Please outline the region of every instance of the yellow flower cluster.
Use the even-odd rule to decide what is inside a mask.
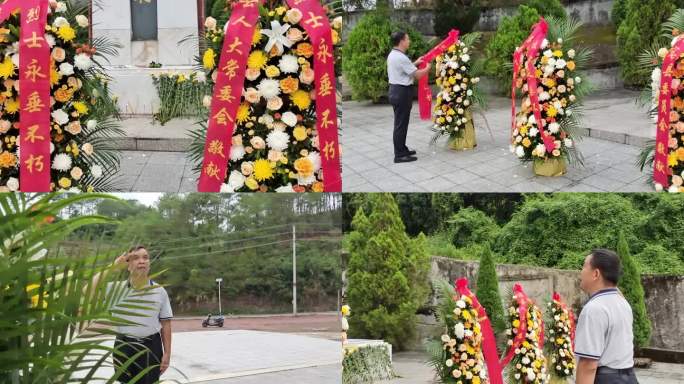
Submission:
[[[281,5],[272,9],[261,8],[261,15],[251,42],[251,50],[248,56],[244,88],[235,120],[236,125],[228,161],[229,170],[222,188],[224,192],[274,191],[323,192],[320,145],[316,128],[315,97],[318,90],[315,83],[314,48],[304,27],[304,16],[300,10]],[[207,80],[212,84],[216,81],[218,63],[225,36],[224,28],[211,17],[205,21],[207,49],[201,58],[202,64],[207,73]],[[333,43],[338,45],[342,22],[341,17],[331,20]],[[328,92],[332,91],[334,77],[321,82]],[[329,47],[328,55],[337,58],[337,46]]]
[[[553,374],[560,378],[568,378],[573,375],[575,367],[575,359],[571,335],[572,333],[572,326],[571,313],[567,308],[563,308],[562,303],[556,300],[552,300],[549,304],[550,316],[549,323],[552,324],[548,332],[547,343],[550,353],[550,362]]]
[[[526,333],[521,345],[514,350],[514,356],[510,363],[509,374],[509,381],[512,383],[534,383],[541,384],[548,383],[550,377],[547,372],[546,359],[540,345],[543,325],[542,314],[538,307],[529,299],[527,303],[527,310],[525,314],[525,318],[521,319],[519,315],[519,303],[514,295],[512,304],[508,309],[509,328],[506,332],[508,339],[508,347],[513,346],[521,320],[526,323]]]
[[[523,91],[523,99],[521,108],[516,115],[515,122],[516,127],[512,135],[511,151],[519,158],[524,161],[539,159],[560,158],[566,156],[568,152],[574,148],[574,139],[567,133],[566,128],[569,122],[574,122],[573,107],[579,103],[576,93],[576,88],[582,83],[582,79],[577,72],[577,66],[575,59],[577,54],[574,49],[564,50],[562,39],[550,43],[545,39],[538,57],[526,57],[524,61],[515,86]],[[536,92],[540,106],[542,121],[538,122],[534,114],[527,81],[527,60],[535,60],[535,76],[538,84]]]
[[[475,86],[479,81],[479,77],[474,77],[470,74],[471,66],[470,48],[462,40],[449,47],[445,53],[437,58],[436,75],[436,83],[440,86],[441,90],[437,96],[436,105],[434,109],[434,124],[433,131],[443,135],[448,135],[453,138],[463,136],[465,126],[468,122],[467,111],[473,106],[473,94],[475,90]]]
[[[448,323],[447,332],[440,337],[444,349],[449,357],[444,362],[444,367],[458,383],[466,384],[470,383],[479,384],[488,382],[486,372],[484,358],[482,352],[482,333],[479,321],[479,314],[472,304],[472,300],[467,296],[463,295],[456,298],[452,317]]]

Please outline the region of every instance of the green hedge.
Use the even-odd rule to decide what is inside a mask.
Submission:
[[[388,88],[386,58],[392,48],[390,36],[393,31],[405,30],[410,36],[411,44],[408,54],[412,59],[416,59],[427,51],[429,47],[420,32],[407,25],[391,21],[388,14],[385,10],[381,9],[376,11],[369,12],[361,18],[358,23],[349,34],[347,41],[342,49],[342,71],[352,90],[352,97],[356,100],[370,100],[377,102],[387,94]]]
[[[676,7],[672,0],[627,0],[624,19],[619,25],[617,33],[617,55],[622,78],[627,86],[642,87],[648,85],[650,72],[639,65],[639,57],[645,49],[649,48],[659,36],[662,22],[671,16]]]
[[[342,364],[343,368],[342,379],[342,384],[359,384],[372,383],[379,380],[388,380],[395,377],[389,353],[387,347],[383,345],[369,345],[360,347],[357,350],[346,348]]]

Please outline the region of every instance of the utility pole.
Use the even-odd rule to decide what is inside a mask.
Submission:
[[[297,317],[297,282],[296,269],[297,271],[296,264],[296,229],[295,225],[292,225],[292,247],[293,273],[292,277],[293,285],[293,297],[292,301],[293,309],[293,315]]]
[[[219,316],[222,315],[221,300],[221,283],[223,279],[221,278],[217,278],[216,281],[218,284],[218,294],[219,312]]]

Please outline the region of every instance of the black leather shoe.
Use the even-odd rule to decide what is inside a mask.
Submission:
[[[410,150],[410,148],[408,151],[404,153],[400,156],[397,157],[414,156],[418,153],[414,150]]]
[[[408,155],[404,155],[406,156],[396,157],[395,156],[394,163],[404,163],[413,162],[418,160],[417,157]]]

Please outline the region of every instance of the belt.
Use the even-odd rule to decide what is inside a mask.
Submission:
[[[397,87],[402,87],[409,88],[413,87],[413,84],[409,85],[395,84],[390,84],[392,83],[388,84],[392,87],[392,86]]]
[[[597,368],[597,374],[611,374],[628,375],[633,373],[633,368],[619,369],[614,369],[606,366],[602,366]]]
[[[140,343],[148,341],[150,341],[155,337],[159,335],[158,333],[154,333],[154,334],[148,336],[140,337],[133,336],[120,334],[116,336],[116,338],[122,341],[127,342],[136,342]]]

